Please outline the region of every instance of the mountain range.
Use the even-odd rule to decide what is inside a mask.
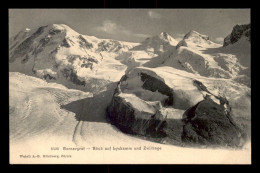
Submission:
[[[93,98],[91,105],[79,109],[100,109],[96,111],[82,113],[79,122],[89,121],[81,117],[98,116],[102,117],[125,133],[143,136],[163,143],[178,144],[185,143],[189,144],[233,146],[243,146],[246,140],[250,139],[251,103],[251,33],[250,25],[236,25],[228,36],[224,40],[223,45],[215,43],[206,35],[201,34],[193,30],[186,34],[180,42],[176,40],[166,32],[147,38],[142,43],[136,43],[107,39],[102,39],[92,36],[79,34],[68,26],[63,24],[52,24],[34,29],[26,28],[13,37],[9,39],[9,70],[11,78],[16,85],[22,87],[16,80],[23,78],[29,82],[28,78],[38,78],[34,81],[41,79],[51,85],[58,85],[74,91],[81,95]],[[59,103],[59,109],[65,109],[70,110],[78,105],[71,102]],[[11,101],[12,112],[15,113],[18,103]],[[30,113],[23,120],[33,123],[29,117],[34,115]],[[14,133],[25,127],[13,128]],[[13,122],[21,121],[13,116]],[[15,95],[10,98],[15,99]],[[53,118],[49,118],[52,123]]]

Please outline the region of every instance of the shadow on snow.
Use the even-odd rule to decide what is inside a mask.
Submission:
[[[107,107],[110,103],[112,99],[115,89],[116,85],[117,87],[117,82],[113,83],[111,83],[107,88],[107,90],[92,97],[79,100],[71,102],[71,103],[65,105],[61,105],[61,108],[69,111],[75,113],[75,117],[77,121],[81,121],[98,122],[103,122],[103,123],[107,122],[106,117],[106,109]]]

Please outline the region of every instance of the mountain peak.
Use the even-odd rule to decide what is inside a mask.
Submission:
[[[195,34],[200,35],[200,33],[194,30],[191,30],[187,33],[191,34]]]
[[[169,34],[165,32],[161,32],[159,35],[160,38],[167,39],[169,36]]]
[[[178,49],[180,46],[191,47],[196,49],[197,48],[201,49],[201,48],[218,47],[221,45],[215,43],[211,41],[210,42],[209,36],[201,34],[199,32],[192,30],[191,30],[184,36],[183,40],[182,40],[177,44],[176,48]]]
[[[161,32],[161,33],[152,37],[145,38],[147,39],[142,43],[144,44],[148,44],[148,45],[152,44],[156,44],[161,43],[159,44],[167,43],[173,46],[174,46],[178,43],[177,42],[172,36],[165,32]]]
[[[50,24],[49,27],[53,29],[58,30],[65,31],[66,29],[66,31],[70,30],[74,30],[67,25],[63,24]]]
[[[165,32],[161,32],[158,36],[160,39],[165,40],[173,40],[174,38],[172,36]]]
[[[223,46],[225,47],[231,44],[233,44],[239,41],[243,36],[246,37],[249,42],[251,41],[251,26],[252,25],[248,24],[241,25],[238,24],[234,26],[232,31],[231,34],[230,34],[224,39],[224,43]]]
[[[198,32],[194,30],[192,30],[188,32],[184,37],[184,39],[194,38],[195,37],[199,37],[205,40],[209,40],[209,36],[201,34]]]
[[[152,36],[152,40],[158,40],[169,43],[170,44],[174,46],[178,43],[171,35],[165,32],[161,32],[160,34],[153,37]]]
[[[53,32],[58,32],[56,33],[65,32],[68,34],[69,33],[73,35],[79,35],[79,33],[77,32],[69,26],[65,24],[60,24],[52,23],[54,24],[50,24],[46,26],[44,27],[46,27],[46,31]]]
[[[67,30],[74,30],[72,28],[65,24],[53,24],[54,27],[59,28],[63,28]]]

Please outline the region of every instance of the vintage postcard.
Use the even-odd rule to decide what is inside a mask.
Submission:
[[[251,38],[250,9],[9,9],[9,120],[10,164],[251,164]]]

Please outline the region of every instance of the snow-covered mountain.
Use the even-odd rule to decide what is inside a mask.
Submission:
[[[203,35],[193,30],[192,30],[184,36],[183,40],[182,40],[177,44],[176,48],[179,48],[181,46],[189,47],[195,49],[199,49],[212,48],[219,47],[220,45],[215,43],[211,41],[210,42],[209,36],[205,35]]]
[[[167,48],[167,47],[172,46],[176,46],[178,42],[171,36],[167,33],[165,32],[163,32],[153,37],[149,37],[144,40],[141,44],[140,46],[134,48],[133,50],[138,49],[151,49],[155,51],[153,52],[162,52],[168,49]]]
[[[93,97],[85,101],[78,101],[86,108],[90,108],[81,116],[87,116],[87,119],[80,120],[84,125],[92,116],[99,117],[105,122],[106,111],[112,123],[125,132],[151,137],[163,138],[163,142],[170,143],[174,140],[181,142],[205,144],[239,146],[243,145],[249,132],[251,118],[251,100],[250,53],[251,45],[248,38],[251,38],[249,28],[241,34],[231,34],[225,41],[224,46],[215,43],[207,36],[192,30],[184,36],[182,40],[178,42],[171,36],[164,32],[146,39],[140,43],[134,43],[108,39],[102,39],[91,36],[79,34],[68,26],[61,24],[52,24],[35,29],[25,29],[9,40],[9,72],[19,72],[25,74],[25,76],[18,73],[11,73],[12,79],[11,85],[17,85],[16,79],[28,81],[27,75],[37,77],[45,80],[49,83],[57,83],[65,86],[64,90],[71,89],[82,90],[76,94],[80,96]],[[13,112],[23,112],[14,100],[11,105]],[[62,103],[58,102],[68,110],[77,106],[70,102]],[[68,93],[74,96],[72,91],[66,92],[62,90],[62,98],[67,98]],[[28,94],[33,91],[42,92],[42,88],[29,90]],[[240,29],[232,29],[236,33],[241,33]],[[89,92],[86,96],[81,91]],[[16,92],[15,87],[10,88]],[[221,128],[216,124],[222,124]]]
[[[240,80],[240,82],[246,85],[250,86],[250,79],[247,77],[250,76],[250,44],[242,38],[236,43],[227,47],[222,48],[222,45],[210,41],[209,37],[201,34],[195,31],[191,31],[185,35],[183,39],[177,44],[176,49],[171,49],[158,57],[151,59],[152,60],[143,65],[147,67],[169,66],[195,74],[208,77],[225,78],[230,78],[237,79],[242,77],[245,80]]]
[[[71,88],[78,88],[83,90],[95,87],[90,85],[86,87],[86,83],[92,82],[88,80],[96,79],[102,87],[104,83],[118,81],[127,67],[115,59],[115,57],[124,52],[137,45],[137,43],[121,42],[121,41],[106,39],[99,39],[93,36],[82,35],[76,32],[66,25],[60,24],[54,24],[37,28],[39,29],[31,30],[27,29],[18,33],[15,37],[11,39],[9,47],[9,60],[10,64],[9,67],[10,71],[14,71],[37,76],[49,80],[53,80],[56,82],[61,83]]]
[[[155,36],[146,38],[144,41],[130,49],[129,51],[125,52],[116,58],[122,63],[128,66],[128,68],[131,68],[144,65],[150,61],[154,58],[156,58],[162,55],[170,50],[174,49],[178,42],[171,36],[167,33],[163,32]]]
[[[250,67],[250,58],[247,57],[250,53],[250,45],[244,45],[247,37],[242,37],[231,45],[223,47],[219,44],[210,41],[209,37],[194,31],[188,32],[179,43],[167,33],[163,32],[153,37],[148,38],[140,43],[131,43],[108,39],[99,39],[93,36],[81,35],[65,25],[59,24],[44,26],[37,29],[31,30],[27,28],[16,35],[10,42],[10,71],[17,71],[47,79],[56,80],[70,87],[78,87],[82,89],[89,80],[94,78],[100,81],[100,83],[106,83],[109,81],[117,82],[127,69],[139,66],[153,67],[162,66],[169,66],[196,74],[208,77],[229,78],[233,78],[243,83],[249,85]],[[241,33],[241,29],[234,28],[232,33]],[[248,33],[248,25],[241,27],[247,29],[245,32]],[[231,34],[232,36],[237,38],[239,34]],[[243,49],[239,48],[243,45]]]

